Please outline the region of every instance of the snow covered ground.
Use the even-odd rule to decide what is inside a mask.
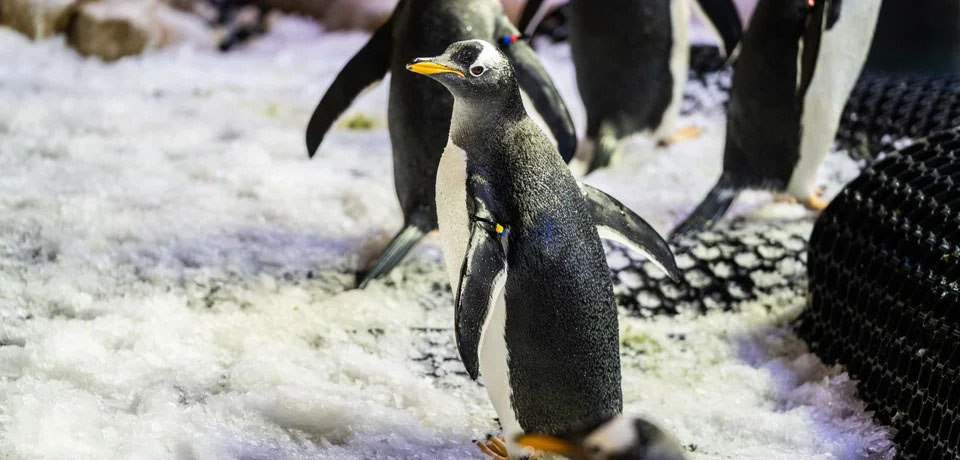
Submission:
[[[347,116],[363,114],[373,119],[372,130],[339,128],[330,134],[316,158],[308,162],[302,139],[307,118],[338,69],[366,39],[361,33],[327,34],[308,21],[284,17],[264,40],[227,56],[183,46],[108,65],[78,57],[59,38],[33,43],[5,28],[0,33],[0,459],[380,459],[397,458],[456,459],[480,457],[470,441],[496,432],[495,415],[482,388],[464,376],[452,341],[452,298],[442,269],[436,237],[423,245],[390,279],[353,291],[353,272],[366,265],[399,227],[402,218],[393,192],[384,84],[361,98]],[[655,420],[688,447],[691,459],[832,459],[893,458],[887,431],[871,421],[842,368],[824,366],[785,325],[803,308],[805,298],[784,298],[772,309],[743,304],[739,312],[644,320],[623,317],[625,411]],[[643,139],[630,140],[620,165],[587,180],[619,197],[665,232],[707,191],[719,171],[723,116],[712,111],[681,120],[704,128],[704,137],[659,151]],[[583,119],[566,47],[544,48],[546,62],[582,127]],[[795,205],[765,205],[754,216],[805,214]],[[756,193],[737,204],[740,212],[770,199]],[[850,173],[841,161],[823,174]]]

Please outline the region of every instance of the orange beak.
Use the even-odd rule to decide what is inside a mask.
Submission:
[[[419,58],[406,65],[407,70],[420,74],[429,76],[430,75],[448,73],[452,73],[462,78],[465,78],[464,74],[457,70],[431,61],[427,59]]]
[[[517,437],[515,442],[522,446],[531,448],[538,451],[563,455],[571,459],[581,459],[585,458],[583,449],[569,442],[548,435],[532,434],[529,435],[525,434]]]

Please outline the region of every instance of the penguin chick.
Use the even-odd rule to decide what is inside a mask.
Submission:
[[[564,436],[557,437],[538,434],[527,434],[519,436],[516,440],[517,444],[535,451],[558,454],[574,460],[684,460],[683,450],[676,440],[651,423],[643,419],[617,416],[593,429]]]

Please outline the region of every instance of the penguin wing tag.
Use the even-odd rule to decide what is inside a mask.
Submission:
[[[682,274],[676,264],[673,253],[664,239],[659,235],[655,229],[639,216],[617,200],[603,192],[586,184],[579,184],[588,209],[602,239],[606,239],[620,243],[632,250],[642,254],[671,278],[676,281],[682,278]]]
[[[479,377],[479,349],[487,317],[492,311],[506,278],[506,262],[502,243],[494,225],[488,222],[478,220],[473,223],[468,247],[462,267],[455,305],[455,326],[457,346],[463,363],[470,377],[475,380]]]
[[[572,159],[577,147],[577,141],[575,129],[568,110],[563,100],[548,74],[541,64],[536,54],[525,41],[519,40],[505,48],[501,48],[513,65],[519,85],[529,97],[539,115],[547,125],[557,142],[557,147],[563,159],[567,164]],[[498,21],[497,36],[514,35],[519,34],[506,17],[501,16]]]
[[[738,11],[732,0],[698,0],[693,3],[694,7],[701,17],[710,23],[722,42],[725,56],[729,60],[734,53],[734,51],[741,40],[743,31],[741,19]]]
[[[392,17],[377,30],[366,44],[342,69],[321,100],[313,113],[306,130],[306,142],[308,155],[312,158],[330,127],[351,104],[358,94],[383,78],[389,69],[393,45],[393,21]]]

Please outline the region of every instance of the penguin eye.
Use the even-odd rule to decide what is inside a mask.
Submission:
[[[478,77],[485,73],[486,69],[483,65],[477,65],[470,68],[470,72],[472,76]]]

